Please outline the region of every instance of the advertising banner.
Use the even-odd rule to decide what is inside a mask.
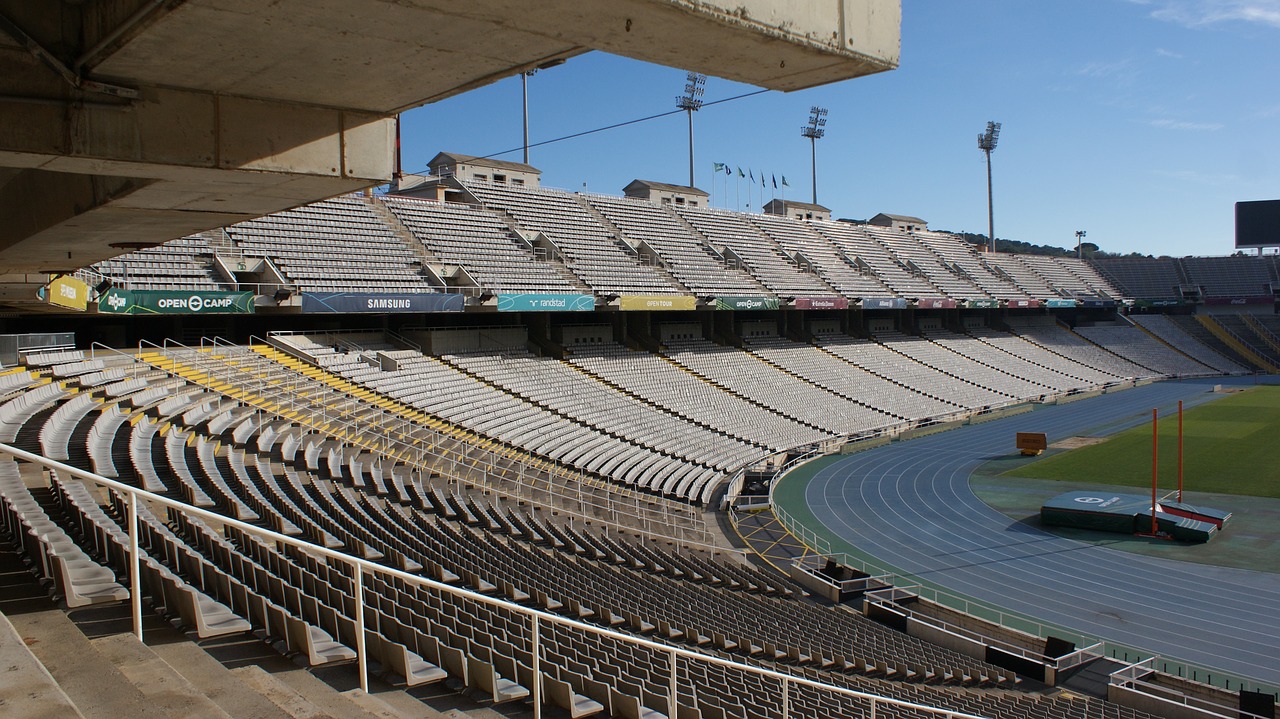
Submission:
[[[76,278],[64,275],[54,279],[46,288],[42,288],[45,301],[53,305],[82,312],[87,309],[89,288],[86,283]]]
[[[1206,305],[1240,305],[1263,304],[1273,304],[1276,298],[1272,295],[1264,296],[1232,297],[1207,297],[1203,300]]]
[[[421,293],[408,293],[402,294],[388,293],[374,294],[352,293],[301,293],[301,310],[305,313],[412,313],[435,312],[462,312],[466,300],[462,294]]]
[[[625,311],[641,311],[645,310],[658,311],[691,310],[696,309],[696,298],[689,296],[665,295],[624,295],[619,298],[619,309]]]
[[[98,299],[98,311],[102,313],[121,314],[246,314],[254,312],[253,292],[133,290],[111,288]]]
[[[903,298],[863,298],[861,302],[863,309],[907,309],[908,305],[907,300]]]
[[[724,296],[716,298],[715,306],[717,310],[769,310],[778,309],[780,305],[780,300],[776,298],[756,297]]]
[[[595,307],[594,296],[587,294],[497,294],[497,309],[501,312],[539,311],[592,311]]]
[[[954,309],[957,305],[956,301],[952,299],[942,298],[919,298],[916,303],[917,308],[924,309]]]
[[[1110,308],[1115,307],[1116,303],[1114,300],[1104,299],[1087,299],[1079,301],[1079,306],[1087,308]]]
[[[999,308],[999,300],[992,298],[988,299],[974,299],[966,301],[966,306],[969,308],[994,309]]]
[[[1007,305],[1010,308],[1037,308],[1041,306],[1040,300],[1034,299],[1015,299],[1011,300],[1008,300]]]
[[[837,309],[839,310],[848,309],[849,305],[849,299],[842,297],[799,297],[794,300],[794,307],[797,309]]]
[[[1077,301],[1072,299],[1051,299],[1046,301],[1045,306],[1049,308],[1069,308],[1077,306]]]

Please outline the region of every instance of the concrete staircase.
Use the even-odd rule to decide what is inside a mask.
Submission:
[[[155,614],[144,610],[144,643],[132,635],[128,604],[102,605],[68,612],[53,603],[11,550],[0,553],[0,664],[6,672],[0,684],[0,715],[28,719],[233,719],[367,719],[454,718],[495,719],[502,716],[487,706],[442,688],[426,693],[401,691],[371,676],[369,694],[359,690],[353,665],[311,670],[299,666],[250,635],[196,643]]]

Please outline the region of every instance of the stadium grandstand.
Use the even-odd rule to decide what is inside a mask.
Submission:
[[[224,148],[253,158],[213,171],[176,152],[147,184],[69,212],[73,187],[0,249],[6,283],[0,378],[0,654],[9,668],[0,701],[13,716],[524,717],[719,719],[727,717],[1106,718],[1273,716],[1277,688],[1265,678],[1187,664],[1172,648],[1116,653],[1065,628],[975,605],[969,613],[836,559],[771,508],[769,489],[802,463],[1162,382],[1200,378],[1228,382],[1280,371],[1276,262],[1271,257],[1093,260],[991,252],[914,217],[884,213],[864,222],[836,220],[819,204],[774,202],[762,214],[710,208],[701,189],[638,178],[615,196],[550,189],[533,166],[441,151],[427,174],[399,177],[387,192],[359,191],[389,174],[377,162],[327,173],[328,158],[236,146]],[[675,63],[685,57],[650,50],[665,33],[781,47],[795,74],[740,58],[706,70],[788,90],[892,68],[882,16],[848,50],[702,9],[639,1],[638,42],[588,32],[624,9],[479,3],[497,22],[422,11],[469,44],[512,42],[514,59],[397,84],[344,73],[336,85],[302,83],[281,95],[281,80],[309,74],[273,55],[276,29],[246,29],[213,3],[196,0],[152,14],[144,10],[84,51],[82,67],[191,104],[220,89],[194,53],[165,64],[161,48],[178,39],[251,33],[250,52],[211,64],[255,101],[226,100],[226,117],[271,118],[284,148],[334,112],[355,119],[340,138],[380,157],[388,147],[386,114],[597,47]],[[350,36],[354,54],[320,58],[336,66],[395,44],[337,10],[319,40]],[[746,537],[738,523],[764,518],[778,528],[767,545],[796,544],[798,556],[779,560]],[[75,157],[58,171],[96,179],[103,159]],[[22,16],[35,35],[0,51],[3,63],[53,30]],[[162,198],[186,191],[203,199],[176,209]],[[508,23],[567,30],[526,37]],[[2,138],[0,160],[31,150]],[[819,27],[836,20],[783,5]],[[898,3],[878,2],[894,29]],[[222,213],[192,208],[228,201]],[[289,1],[269,13],[301,12]]]

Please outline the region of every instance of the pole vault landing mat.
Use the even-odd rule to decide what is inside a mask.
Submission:
[[[1062,494],[1046,502],[1041,508],[1041,522],[1045,525],[1130,534],[1147,533],[1151,531],[1151,497],[1147,495],[1106,493],[1095,491],[1075,491]],[[1157,533],[1177,540],[1189,542],[1207,542],[1230,517],[1230,513],[1172,502],[1158,502],[1156,514]]]

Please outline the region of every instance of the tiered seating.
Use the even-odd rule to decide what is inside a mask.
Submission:
[[[931,283],[942,291],[943,296],[961,300],[985,298],[989,296],[979,288],[971,278],[955,273],[913,235],[896,229],[867,224],[858,227],[889,250],[899,263],[923,274]]]
[[[1052,352],[1084,365],[1121,378],[1145,378],[1157,376],[1151,369],[1140,366],[1058,324],[1053,318],[1011,318],[1007,320],[1014,333]]]
[[[577,348],[567,361],[601,380],[698,424],[711,427],[747,441],[776,450],[823,442],[833,438],[832,434],[806,426],[721,389],[653,354],[628,350],[615,344]]]
[[[631,443],[487,383],[443,361],[412,351],[399,351],[392,354],[400,366],[395,370],[383,370],[366,366],[357,374],[347,371],[343,374],[364,386],[461,427],[625,485],[672,494],[711,482],[717,471]]]
[[[921,274],[915,275],[905,269],[888,250],[867,233],[866,226],[857,226],[843,222],[824,222],[814,221],[809,224],[839,249],[845,257],[854,258],[869,267],[876,277],[891,289],[895,295],[908,298],[931,297],[944,297],[944,293]]]
[[[611,237],[603,226],[570,194],[558,191],[526,188],[479,182],[467,182],[464,187],[479,201],[491,209],[504,212],[526,230],[543,233],[559,248],[569,269],[598,294],[679,294],[680,290],[660,272],[641,263],[636,255],[623,249],[616,238]]]
[[[854,435],[889,427],[898,423],[889,416],[792,375],[750,354],[716,345],[704,339],[668,341],[664,353],[670,359],[709,382],[795,420],[839,436]]]
[[[1259,355],[1274,366],[1280,366],[1280,348],[1270,335],[1269,331],[1262,327],[1247,321],[1244,316],[1228,313],[1213,314],[1211,318],[1244,344],[1247,348]]]
[[[1004,253],[988,253],[982,256],[984,264],[993,269],[994,273],[1004,275],[1022,291],[1034,299],[1043,300],[1059,297],[1059,293],[1040,275],[1021,260],[1027,256]]]
[[[10,456],[0,457],[0,529],[19,545],[32,563],[32,569],[38,577],[47,581],[53,590],[71,608],[122,601],[130,596],[128,590],[119,584],[113,571],[95,561],[56,522],[52,521],[24,484],[17,464]]]
[[[1212,257],[1184,258],[1183,266],[1192,284],[1199,286],[1204,297],[1248,297],[1273,295],[1271,271],[1266,261],[1256,257],[1233,256],[1229,257]]]
[[[1064,297],[1089,296],[1095,298],[1099,294],[1081,278],[1074,273],[1065,261],[1066,257],[1048,257],[1040,255],[1018,255],[1018,260],[1048,283],[1057,296]]]
[[[1196,316],[1186,315],[1169,315],[1167,318],[1187,334],[1211,349],[1245,367],[1254,368],[1254,362],[1237,352],[1235,348],[1225,342],[1202,324]]]
[[[1045,387],[1057,392],[1066,392],[1082,388],[1084,383],[1074,378],[1016,356],[1010,355],[982,342],[975,342],[971,336],[958,334],[945,330],[931,329],[921,333],[924,337],[944,348],[982,364],[1031,383],[1043,394]]]
[[[1005,277],[997,274],[981,262],[973,245],[952,234],[940,232],[918,231],[912,235],[938,256],[948,267],[953,268],[971,281],[987,295],[1002,300],[1028,299],[1028,295]]]
[[[1224,374],[1233,374],[1244,373],[1248,371],[1245,367],[1220,354],[1187,333],[1166,315],[1134,315],[1129,318],[1144,329],[1188,356]]]
[[[131,252],[91,265],[89,269],[111,280],[117,286],[140,290],[218,290],[220,286],[210,269],[210,260],[213,253],[206,240],[197,234],[170,241],[157,247],[147,248]]]
[[[706,484],[717,479],[715,472],[727,473],[758,461],[764,454],[762,448],[683,421],[672,415],[618,394],[558,361],[536,358],[522,350],[509,350],[500,355],[481,353],[443,356],[444,360],[501,387],[508,392],[611,435],[620,437],[668,456],[672,456],[715,471],[701,473],[690,487],[675,489],[676,494],[692,498],[701,496]]]
[[[1079,289],[1070,288],[1078,294],[1087,294],[1122,301],[1128,298],[1091,265],[1076,257],[1056,257],[1056,262],[1086,287],[1082,293]]]
[[[623,233],[624,237],[633,243],[643,243],[659,255],[667,269],[678,281],[692,292],[699,295],[731,295],[760,296],[765,294],[764,289],[744,270],[727,266],[722,257],[716,254],[673,216],[660,207],[645,200],[594,195],[583,195],[582,200],[592,207]]]
[[[229,226],[225,230],[234,243],[246,256],[269,258],[300,292],[419,293],[435,291],[420,271],[420,261],[362,199],[354,197],[343,197],[323,201]]]
[[[464,205],[385,195],[381,200],[430,252],[443,263],[460,266],[480,287],[497,292],[573,292],[576,288],[547,263],[536,259],[531,251],[513,241],[511,230],[497,217],[491,213]]]
[[[827,334],[819,337],[819,346],[844,360],[887,379],[928,394],[940,400],[972,410],[1008,403],[1009,397],[916,361],[885,344],[838,335]]]
[[[915,421],[952,414],[959,409],[955,405],[890,381],[813,347],[777,337],[755,337],[750,339],[746,347],[752,354],[841,396],[875,408],[889,415]]]
[[[1161,299],[1181,299],[1180,286],[1185,283],[1179,274],[1178,260],[1168,257],[1155,258],[1147,257],[1122,257],[1090,260],[1091,265],[1102,275],[1107,278],[1127,297],[1156,300]]]
[[[1048,369],[1079,381],[1079,387],[1101,387],[1115,382],[1121,377],[1077,362],[1017,335],[996,331],[989,328],[970,328],[966,331],[971,336],[1006,353],[1007,355]]]
[[[1004,396],[1006,400],[1002,404],[1041,397],[1050,393],[1049,388],[1019,378],[956,353],[923,337],[914,337],[895,331],[876,332],[875,339],[895,351],[923,364],[930,366],[956,378],[961,378]]]
[[[685,205],[674,207],[675,211],[715,247],[725,248],[740,260],[744,268],[773,294],[782,297],[804,296],[809,297],[832,296],[836,293],[815,274],[800,269],[794,259],[747,221],[742,214],[706,208],[696,208]]]
[[[1216,374],[1213,370],[1170,347],[1134,326],[1117,324],[1113,325],[1080,326],[1075,329],[1078,334],[1139,365],[1150,368],[1160,374],[1172,376]]]
[[[787,217],[765,214],[748,214],[746,219],[775,241],[789,256],[812,265],[821,278],[842,295],[851,299],[867,297],[888,297],[894,294],[869,268],[865,271],[822,236],[815,231],[812,223],[801,222]]]
[[[542,520],[533,512],[501,512],[495,505],[417,488],[418,499],[381,498],[351,487],[355,479],[332,460],[348,454],[335,440],[284,420],[267,421],[242,414],[230,424],[223,416],[235,409],[194,395],[166,404],[163,414],[197,448],[213,446],[215,424],[229,447],[212,447],[215,461],[232,449],[261,475],[249,481],[268,482],[346,549],[477,590],[667,643],[789,672],[814,680],[948,708],[1006,717],[1146,717],[1093,700],[1058,699],[1019,691],[1010,672],[896,632],[854,613],[817,605],[780,588],[774,579],[747,565],[733,565]],[[313,666],[350,662],[357,641],[355,616],[364,611],[366,646],[380,671],[398,675],[409,686],[452,678],[459,685],[496,703],[525,700],[542,677],[534,676],[530,622],[514,610],[365,573],[364,596],[356,598],[350,567],[171,512],[165,523],[140,506],[145,591],[152,604],[203,636],[253,632]],[[563,707],[629,716],[665,711],[669,669],[663,652],[541,623],[539,662],[546,678],[547,694]],[[677,683],[683,716],[763,716],[780,708],[776,680],[757,680],[742,671],[683,660]],[[54,481],[60,503],[98,559],[119,569],[126,562],[122,498],[110,492],[107,512],[84,489]],[[810,716],[862,712],[866,704],[832,697],[824,691],[792,688],[792,710]],[[169,455],[193,476],[210,466],[196,449]],[[134,384],[120,405],[153,407],[146,382]],[[880,716],[915,717],[918,712],[880,707]],[[237,473],[229,491],[247,498]],[[109,384],[80,390],[107,396]],[[258,489],[273,505],[282,495]]]

